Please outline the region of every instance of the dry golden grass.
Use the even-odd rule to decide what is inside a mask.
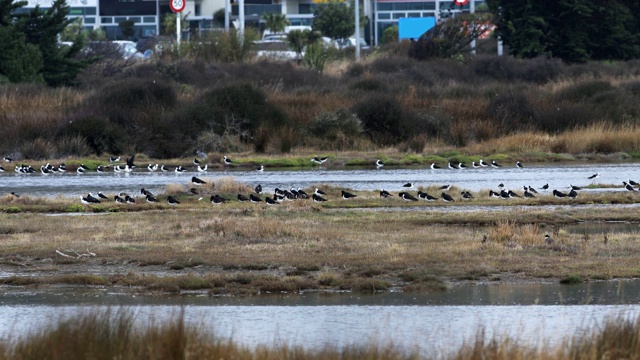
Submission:
[[[60,321],[54,325],[22,337],[10,335],[7,341],[0,342],[0,359],[63,359],[68,360],[94,358],[116,359],[238,359],[257,360],[290,359],[307,360],[378,359],[382,360],[423,359],[419,354],[404,351],[393,346],[372,342],[368,345],[352,346],[337,348],[330,346],[313,350],[307,350],[297,347],[277,346],[269,347],[261,346],[254,348],[240,346],[230,340],[218,339],[215,334],[199,325],[191,325],[186,322],[184,313],[171,314],[168,320],[161,322],[151,319],[143,323],[127,310],[110,308],[104,311],[97,310]],[[479,328],[475,340],[456,349],[448,349],[451,355],[444,355],[442,359],[468,360],[483,359],[508,360],[560,360],[637,359],[640,355],[640,320],[621,317],[609,319],[602,328],[596,326],[591,332],[563,338],[558,346],[542,345],[537,348],[521,344],[509,339],[487,338],[483,330]]]
[[[217,288],[207,274],[214,269],[252,269],[280,279],[251,280],[245,285],[250,289],[261,288],[281,289],[299,286],[338,287],[344,286],[356,290],[396,286],[415,291],[429,291],[435,287],[421,285],[427,277],[441,282],[490,277],[496,274],[512,273],[527,279],[574,276],[597,279],[640,277],[640,266],[633,255],[640,250],[640,243],[634,234],[608,234],[606,244],[602,235],[571,234],[562,230],[562,224],[598,220],[636,220],[635,214],[625,209],[608,208],[606,212],[597,209],[579,208],[550,212],[544,209],[513,209],[499,213],[503,220],[496,223],[494,212],[481,211],[461,213],[429,210],[408,212],[329,209],[308,201],[296,201],[274,206],[233,203],[217,206],[195,202],[193,206],[184,206],[132,213],[107,213],[95,216],[53,217],[31,213],[0,215],[0,270],[19,275],[53,276],[42,283],[97,281],[93,279],[71,280],[56,276],[71,268],[91,269],[91,274],[136,273],[142,269],[139,265],[154,266],[143,271],[159,273],[160,280],[140,285],[154,289],[171,291],[203,285],[205,289]],[[168,288],[163,287],[162,272],[180,274],[194,273],[195,279],[175,283],[167,279]],[[76,259],[63,258],[54,252],[71,249],[84,253],[90,251],[98,256]],[[544,242],[544,233],[552,233],[552,226],[558,247],[549,247]],[[401,276],[409,269],[422,274],[420,280]],[[287,274],[309,276],[305,283],[293,278],[287,279]],[[386,199],[405,207],[400,198]],[[381,201],[373,198],[361,200],[364,204]],[[37,259],[53,259],[55,264],[43,263]],[[219,291],[239,291],[224,285]],[[354,202],[337,200],[330,202],[344,204]]]

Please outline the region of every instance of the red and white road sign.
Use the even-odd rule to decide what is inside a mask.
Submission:
[[[186,1],[184,0],[171,0],[169,5],[172,11],[178,13],[183,11],[186,5]]]
[[[467,3],[468,3],[469,0],[454,0],[454,5],[463,6]]]

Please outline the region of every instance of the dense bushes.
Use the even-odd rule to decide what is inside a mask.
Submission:
[[[380,56],[370,61],[349,65],[342,74],[326,75],[286,63],[258,62],[246,64],[211,63],[202,61],[150,62],[125,68],[110,78],[84,84],[81,90],[28,85],[0,87],[0,152],[32,158],[45,158],[108,153],[141,153],[158,158],[190,156],[196,149],[208,152],[255,151],[290,151],[299,146],[324,149],[370,149],[374,146],[396,146],[404,151],[420,152],[433,141],[461,147],[505,135],[531,130],[554,134],[605,122],[611,126],[637,124],[640,119],[640,81],[635,79],[640,72],[640,62],[569,65],[546,59],[518,60],[508,57],[479,56],[462,62],[439,60],[421,62],[398,56]],[[593,146],[595,152],[612,148],[604,145]]]

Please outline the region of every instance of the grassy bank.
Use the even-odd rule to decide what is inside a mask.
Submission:
[[[21,339],[11,337],[6,341],[0,343],[0,357],[14,360],[29,359],[127,359],[247,359],[256,360],[279,359],[378,359],[382,360],[421,359],[421,355],[405,352],[391,345],[379,346],[375,344],[336,348],[330,346],[317,350],[306,350],[301,348],[282,346],[247,348],[236,344],[230,340],[217,339],[214,335],[193,325],[186,324],[183,314],[174,315],[170,320],[162,324],[151,322],[142,325],[136,322],[133,315],[124,310],[111,310],[76,316]],[[618,358],[633,359],[640,357],[640,349],[637,341],[640,336],[640,321],[636,319],[620,319],[612,318],[604,326],[585,334],[565,337],[559,346],[544,346],[540,348],[534,348],[506,339],[486,339],[480,330],[475,342],[451,350],[444,358],[460,360],[473,359],[546,359],[553,360]]]
[[[138,211],[108,212],[94,216],[51,216],[23,211],[16,214],[0,213],[0,270],[14,275],[0,280],[5,285],[40,286],[63,284],[130,287],[143,291],[176,293],[185,290],[198,290],[212,294],[254,294],[309,289],[375,292],[396,289],[421,292],[442,291],[452,284],[463,281],[557,281],[570,278],[579,281],[639,277],[640,271],[635,255],[640,248],[636,233],[569,233],[564,226],[580,222],[617,221],[637,221],[635,213],[626,208],[569,207],[549,212],[546,208],[508,206],[504,200],[478,198],[478,210],[462,212],[436,211],[448,205],[427,205],[418,211],[393,211],[409,205],[398,198],[380,200],[375,193],[362,193],[355,201],[333,200],[326,207],[307,201],[289,202],[273,207],[235,202],[217,206],[188,198],[179,206],[141,204],[121,207]],[[585,195],[585,201],[611,203],[611,197],[598,199],[603,194]],[[481,204],[503,204],[505,211],[484,211]],[[619,202],[637,202],[631,194],[619,193]],[[547,245],[544,234],[551,234],[556,242]],[[352,209],[348,206],[373,207],[369,210]],[[547,196],[550,202],[558,203],[558,199]],[[513,202],[525,206],[527,200]],[[374,209],[382,206],[389,209],[382,211]]]

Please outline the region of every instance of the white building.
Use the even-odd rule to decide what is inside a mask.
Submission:
[[[102,27],[109,38],[116,39],[120,37],[119,23],[126,20],[134,20],[137,38],[154,36],[159,33],[163,14],[171,13],[168,0],[66,0],[71,8],[70,18],[83,18],[83,24],[88,28]],[[441,13],[454,9],[454,13],[469,8],[469,2],[461,8],[453,5],[453,1],[429,0],[361,0],[364,13],[369,21],[363,28],[364,37],[369,43],[377,44],[383,33],[384,29],[390,26],[397,25],[398,19],[406,17],[439,17]],[[245,19],[247,26],[259,26],[261,22],[261,15],[270,12],[284,13],[292,25],[311,25],[314,11],[327,0],[245,0]],[[185,0],[186,4],[183,16],[187,15],[188,24],[183,25],[184,31],[196,33],[222,26],[213,22],[213,14],[224,7],[224,0]],[[27,10],[38,5],[42,8],[50,7],[53,0],[28,0]],[[238,20],[238,0],[231,0],[231,20]],[[485,1],[484,0],[472,0],[477,6]]]

